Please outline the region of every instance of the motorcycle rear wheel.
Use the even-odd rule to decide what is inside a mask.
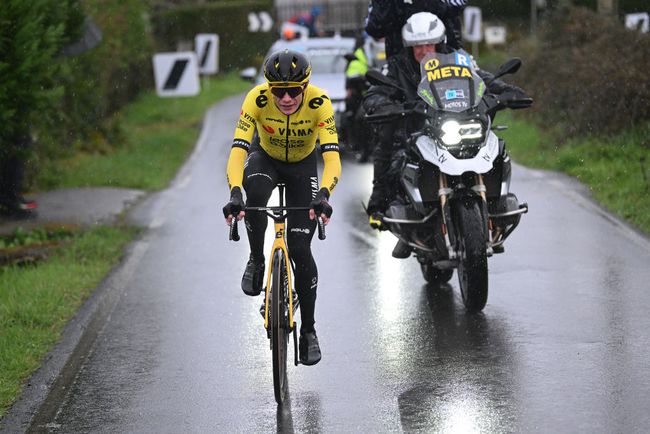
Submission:
[[[459,283],[463,302],[467,311],[474,312],[481,311],[487,303],[488,289],[488,273],[486,243],[486,237],[484,231],[484,225],[478,201],[472,200],[461,204],[458,208],[458,214],[460,226],[458,239],[460,246],[460,258],[458,270]]]

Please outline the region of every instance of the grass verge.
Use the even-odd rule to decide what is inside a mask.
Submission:
[[[637,126],[618,136],[606,138],[591,137],[570,139],[560,144],[550,133],[543,132],[527,119],[508,112],[501,112],[497,118],[496,124],[502,123],[508,125],[509,129],[498,134],[506,140],[513,159],[526,166],[559,171],[575,177],[589,187],[594,198],[611,211],[646,233],[650,235],[650,157],[650,123]]]
[[[156,190],[165,188],[191,151],[198,137],[201,121],[207,109],[219,99],[246,91],[251,88],[251,83],[242,80],[234,74],[202,81],[202,92],[198,96],[179,98],[161,98],[152,92],[145,94],[117,114],[123,140],[119,145],[103,154],[81,152],[67,159],[58,161],[43,168],[35,181],[38,189],[67,188],[85,186],[104,186]]]
[[[48,250],[47,260],[39,260],[26,266],[14,265],[0,266],[0,419],[20,393],[23,383],[41,363],[43,357],[58,340],[64,326],[120,257],[124,247],[135,235],[135,229],[117,227],[96,227],[75,233],[54,250]],[[40,190],[94,186],[105,186],[157,190],[167,186],[191,151],[200,133],[200,124],[207,109],[219,99],[249,90],[251,85],[232,74],[227,76],[203,81],[201,95],[184,98],[160,98],[152,92],[144,95],[117,114],[123,142],[104,153],[79,153],[67,159],[52,162],[42,170],[35,183]],[[23,230],[1,241],[0,252],[34,241],[45,241],[42,229],[29,232]]]
[[[98,227],[73,235],[71,240],[52,253],[47,260],[36,265],[0,267],[0,416],[4,415],[7,408],[19,394],[24,380],[40,365],[43,356],[58,340],[63,327],[119,258],[126,243],[135,235],[135,229],[104,227]]]

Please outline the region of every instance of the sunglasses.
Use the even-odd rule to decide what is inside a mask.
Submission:
[[[277,86],[279,87],[272,86],[270,89],[273,95],[279,98],[283,98],[286,92],[291,98],[295,98],[302,94],[304,90],[304,86],[300,86],[284,87]]]

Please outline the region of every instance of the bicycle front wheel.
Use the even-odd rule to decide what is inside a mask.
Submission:
[[[272,346],[273,377],[275,397],[278,404],[282,404],[287,396],[288,383],[287,378],[287,350],[290,332],[289,327],[288,283],[288,265],[285,260],[282,250],[278,249],[274,254],[272,266],[271,299],[271,324]]]

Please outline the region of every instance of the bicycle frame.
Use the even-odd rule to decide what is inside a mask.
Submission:
[[[243,209],[248,212],[263,212],[274,221],[274,239],[271,249],[271,254],[268,259],[268,264],[265,295],[264,310],[264,326],[270,338],[271,336],[271,327],[269,318],[270,314],[271,292],[271,284],[273,276],[273,263],[276,252],[280,251],[284,260],[286,271],[288,291],[287,294],[289,307],[288,312],[288,328],[287,332],[291,333],[295,331],[294,313],[295,311],[293,291],[293,271],[289,257],[288,249],[286,239],[286,219],[289,213],[293,211],[309,211],[310,207],[288,207],[284,206],[284,190],[285,186],[282,182],[277,185],[279,192],[279,206],[249,207]],[[237,220],[233,219],[230,228],[230,233],[229,238],[234,241],[240,240],[237,227]],[[317,220],[318,234],[319,239],[323,240],[326,238],[324,222],[319,216]],[[298,365],[297,344],[296,336],[294,332],[294,356],[295,364]]]

